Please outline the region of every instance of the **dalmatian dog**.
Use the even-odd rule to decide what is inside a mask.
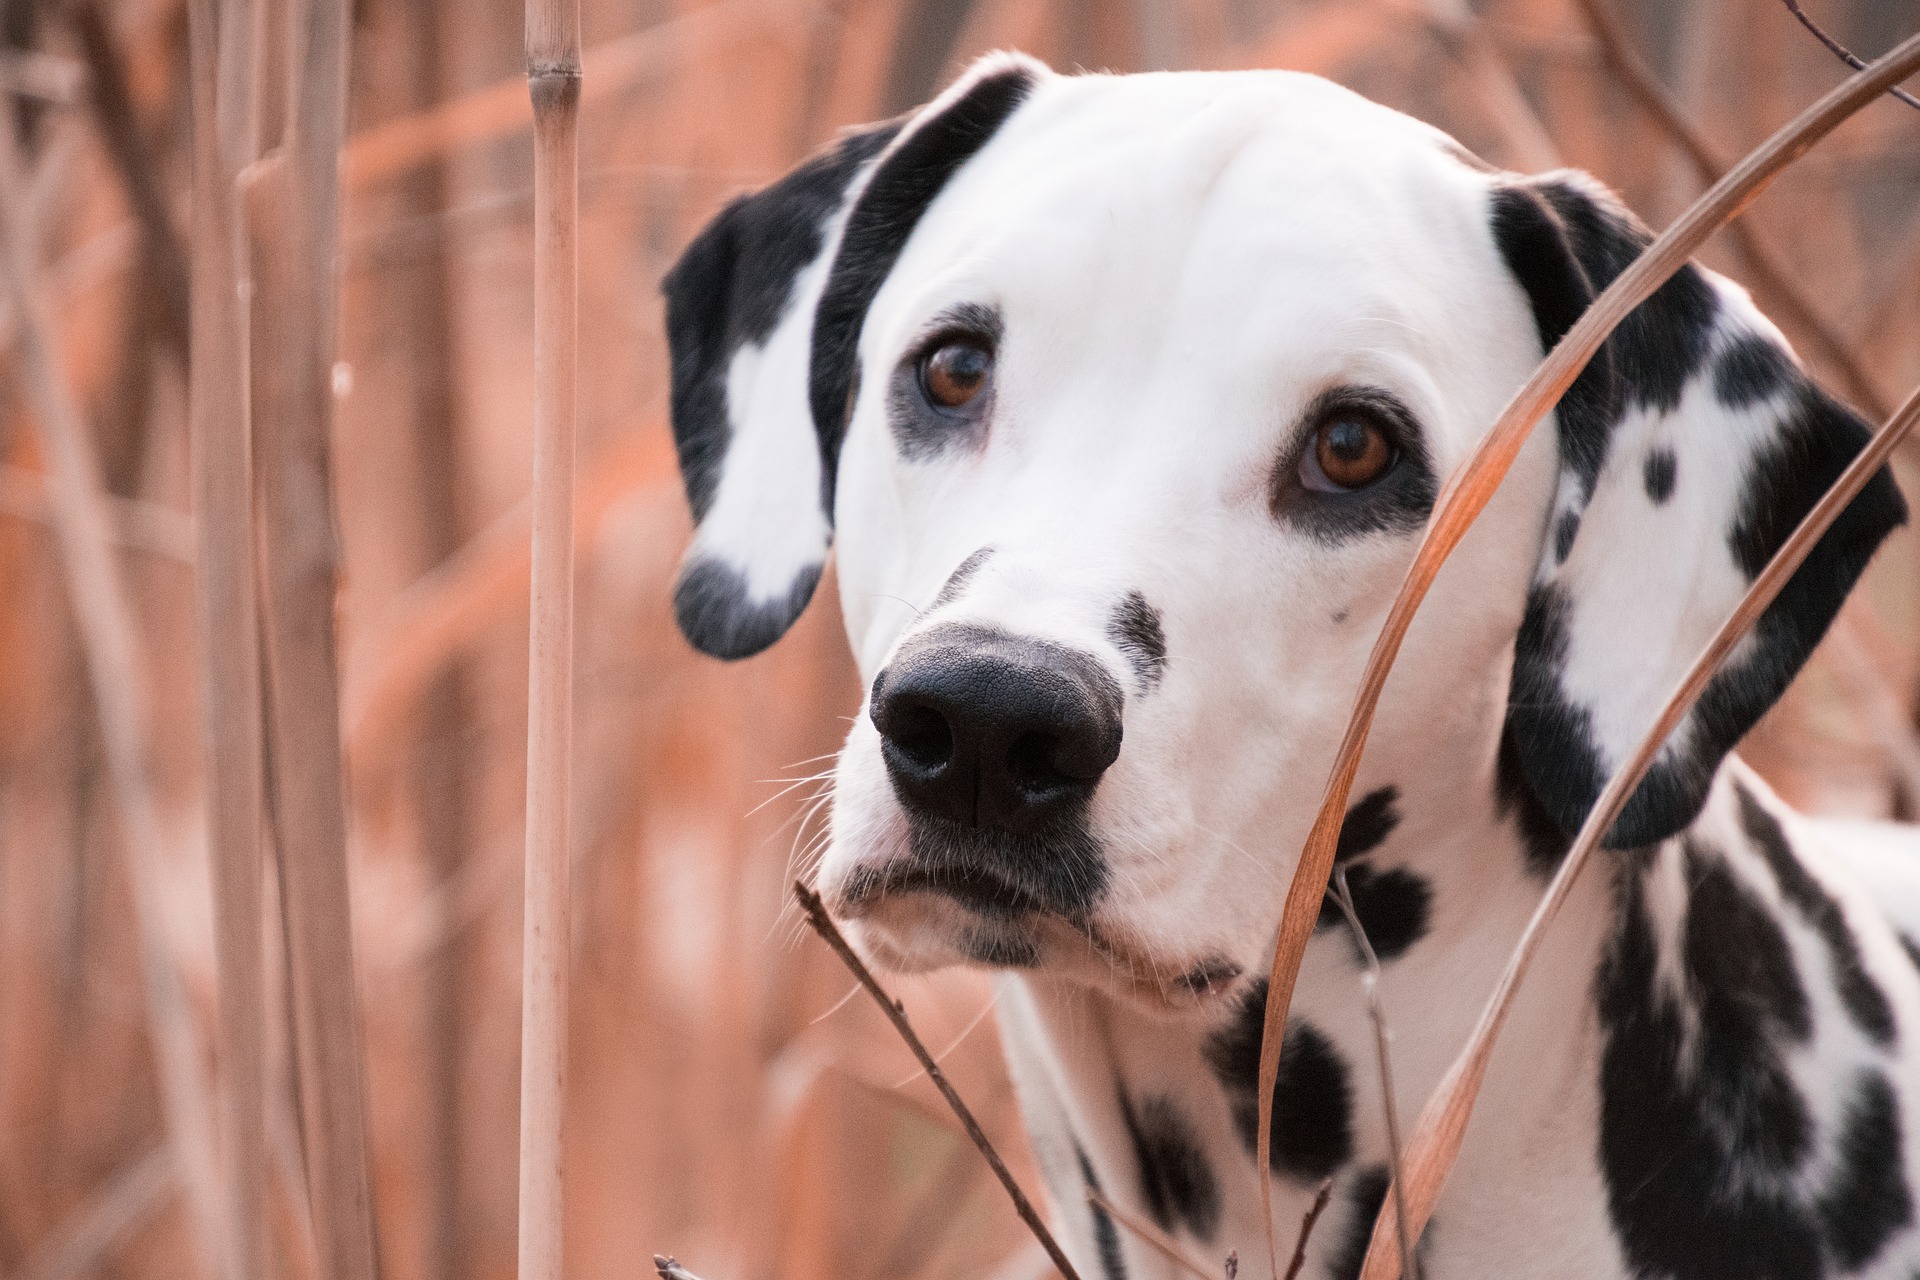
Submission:
[[[1067,76],[1005,53],[985,58],[924,110],[850,134],[776,183],[723,209],[665,279],[674,433],[696,530],[675,589],[677,621],[695,647],[731,660],[773,644],[808,603],[834,542],[841,607],[867,695],[840,754],[820,890],[869,956],[900,973],[966,964],[999,970],[1002,1037],[1065,1247],[1089,1280],[1176,1275],[1089,1187],[1212,1266],[1237,1249],[1243,1276],[1268,1276],[1258,1178],[1270,1178],[1283,1243],[1325,1179],[1334,1198],[1309,1242],[1306,1276],[1355,1276],[1388,1177],[1387,1120],[1353,930],[1329,907],[1303,961],[1273,1096],[1270,1169],[1254,1168],[1262,1005],[1279,914],[1366,656],[1441,489],[1544,353],[1649,240],[1643,227],[1588,176],[1498,173],[1434,129],[1313,77],[1279,71]],[[1890,825],[1821,823],[1793,813],[1729,750],[1793,679],[1905,504],[1884,473],[1848,509],[1668,742],[1565,908],[1505,1030],[1460,1158],[1416,1253],[1424,1276],[1795,1279],[1920,1276],[1920,845]],[[1380,962],[1398,1120],[1407,1127],[1459,1047],[1584,813],[1712,630],[1869,432],[1814,384],[1740,287],[1690,265],[1633,314],[1544,422],[1422,608],[1383,698],[1337,855],[1361,926]]]

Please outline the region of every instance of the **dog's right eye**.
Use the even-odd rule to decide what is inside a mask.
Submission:
[[[977,398],[987,381],[993,362],[991,353],[977,344],[966,342],[947,342],[928,353],[920,363],[920,381],[923,392],[930,403],[942,409],[954,410],[963,408]]]

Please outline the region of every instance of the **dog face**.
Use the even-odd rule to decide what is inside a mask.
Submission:
[[[985,61],[914,117],[855,134],[775,186],[730,205],[691,246],[666,283],[676,437],[698,529],[675,596],[683,631],[708,653],[737,658],[773,642],[806,604],[834,536],[847,632],[869,692],[840,758],[822,890],[880,960],[905,969],[962,962],[1041,968],[1178,1007],[1261,965],[1365,659],[1440,491],[1541,356],[1645,241],[1645,233],[1588,179],[1493,174],[1436,131],[1315,78],[1278,72],[1065,78],[1004,54]],[[1689,267],[1630,319],[1530,443],[1417,620],[1377,716],[1361,784],[1436,792],[1487,769],[1503,731],[1543,812],[1570,830],[1753,574],[1866,438],[1862,425],[1806,382],[1778,337],[1737,289]],[[1884,475],[1852,508],[1678,732],[1610,837],[1621,846],[1662,838],[1691,822],[1718,761],[1797,670],[1901,505]]]

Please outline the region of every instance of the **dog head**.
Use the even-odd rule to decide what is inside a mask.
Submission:
[[[697,531],[675,592],[678,621],[696,647],[732,659],[772,644],[804,609],[834,540],[844,615],[868,694],[841,756],[822,889],[880,959],[906,969],[962,962],[1041,967],[1180,1003],[1262,963],[1364,661],[1446,477],[1464,460],[1544,352],[1646,243],[1646,232],[1595,182],[1570,172],[1531,180],[1491,171],[1435,130],[1315,78],[1284,72],[1061,77],[1025,58],[996,54],[911,117],[851,134],[779,183],[732,203],[698,236],[666,281],[675,432]],[[1543,812],[1570,831],[1749,580],[1866,439],[1865,426],[1808,381],[1778,335],[1735,286],[1688,266],[1627,321],[1535,435],[1419,615],[1382,702],[1361,779],[1448,804],[1502,732]],[[1721,758],[1793,678],[1903,504],[1884,473],[1836,525],[1674,735],[1610,836],[1614,846],[1645,845],[1688,825]]]

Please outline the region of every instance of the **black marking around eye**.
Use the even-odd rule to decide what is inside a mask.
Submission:
[[[1103,1208],[1089,1200],[1087,1206],[1093,1226],[1093,1235],[1104,1273],[1108,1280],[1126,1280],[1127,1273],[1117,1228],[1112,1218]],[[1080,1172],[1086,1187],[1093,1191],[1104,1193],[1086,1151],[1076,1141],[1074,1148]]]
[[[951,408],[930,404],[922,384],[922,363],[929,354],[951,340],[977,344],[991,355],[998,352],[1005,326],[997,307],[966,303],[947,309],[926,326],[926,337],[914,344],[892,372],[887,389],[887,420],[901,457],[920,463],[945,455],[951,448],[978,448],[985,443],[984,427],[991,415],[996,393],[993,363],[990,359],[984,385],[967,405]]]
[[[1167,665],[1167,644],[1160,614],[1139,591],[1131,591],[1115,608],[1108,622],[1107,635],[1132,666],[1141,692],[1151,691],[1161,680]]]
[[[1165,1231],[1174,1231],[1181,1223],[1198,1239],[1211,1242],[1217,1229],[1222,1204],[1216,1178],[1187,1118],[1170,1097],[1148,1094],[1136,1106],[1123,1089],[1119,1093],[1119,1108],[1130,1138],[1141,1181],[1142,1196],[1155,1223]]]
[[[971,579],[994,553],[995,549],[991,546],[983,546],[972,553],[953,571],[927,608],[926,612],[930,613],[951,602],[959,596]]]
[[[1348,1067],[1328,1038],[1304,1019],[1291,1019],[1284,1038],[1273,1096],[1270,1167],[1272,1172],[1311,1183],[1328,1175],[1352,1158],[1352,1105]],[[1250,984],[1231,1020],[1208,1039],[1203,1053],[1227,1097],[1238,1135],[1249,1154],[1255,1153],[1258,1120],[1257,1089],[1267,987],[1263,978]]]
[[[1733,409],[1744,408],[1773,397],[1795,380],[1799,373],[1779,344],[1762,334],[1750,333],[1730,344],[1717,359],[1714,370],[1715,396],[1723,406]]]
[[[1897,1036],[1892,1008],[1883,990],[1865,968],[1857,940],[1838,903],[1818,883],[1796,856],[1777,818],[1758,803],[1745,787],[1736,784],[1745,832],[1769,864],[1783,896],[1822,937],[1829,954],[1833,978],[1844,1006],[1858,1028],[1881,1047],[1890,1047]]]
[[[1861,1071],[1837,1143],[1838,1168],[1817,1204],[1831,1252],[1843,1271],[1855,1272],[1871,1262],[1894,1233],[1911,1222],[1913,1206],[1902,1166],[1902,1129],[1898,1097],[1886,1076],[1878,1071]]]
[[[1035,75],[1025,66],[1014,66],[983,76],[933,117],[916,122],[912,131],[883,159],[851,210],[815,316],[810,367],[809,404],[824,459],[823,486],[826,510],[831,511],[838,456],[855,383],[859,337],[869,306],[893,268],[916,224],[954,174],[985,145],[1031,93]]]
[[[1334,545],[1373,533],[1413,534],[1423,527],[1437,497],[1438,485],[1417,418],[1397,396],[1379,387],[1341,386],[1322,393],[1306,408],[1294,441],[1279,455],[1269,482],[1269,507],[1275,519],[1298,528],[1322,542]],[[1302,455],[1313,447],[1312,435],[1315,425],[1340,412],[1351,412],[1382,428],[1398,454],[1396,460],[1381,480],[1360,489],[1340,492],[1309,490],[1298,478]]]
[[[1662,505],[1670,499],[1674,491],[1677,475],[1677,459],[1671,449],[1655,448],[1648,452],[1643,463],[1643,485],[1648,498],[1656,505]]]
[[[1611,1218],[1630,1268],[1635,1274],[1693,1278],[1820,1277],[1824,1272],[1821,1225],[1798,1193],[1797,1180],[1813,1149],[1812,1117],[1785,1064],[1784,1049],[1809,1025],[1790,950],[1763,903],[1733,876],[1720,854],[1688,841],[1629,857],[1617,881],[1617,927],[1596,977],[1595,998],[1602,1031],[1600,1152]],[[1684,996],[1695,1008],[1681,1008],[1672,985],[1661,975],[1645,887],[1660,857],[1684,857],[1684,879],[1694,888],[1684,938]]]

